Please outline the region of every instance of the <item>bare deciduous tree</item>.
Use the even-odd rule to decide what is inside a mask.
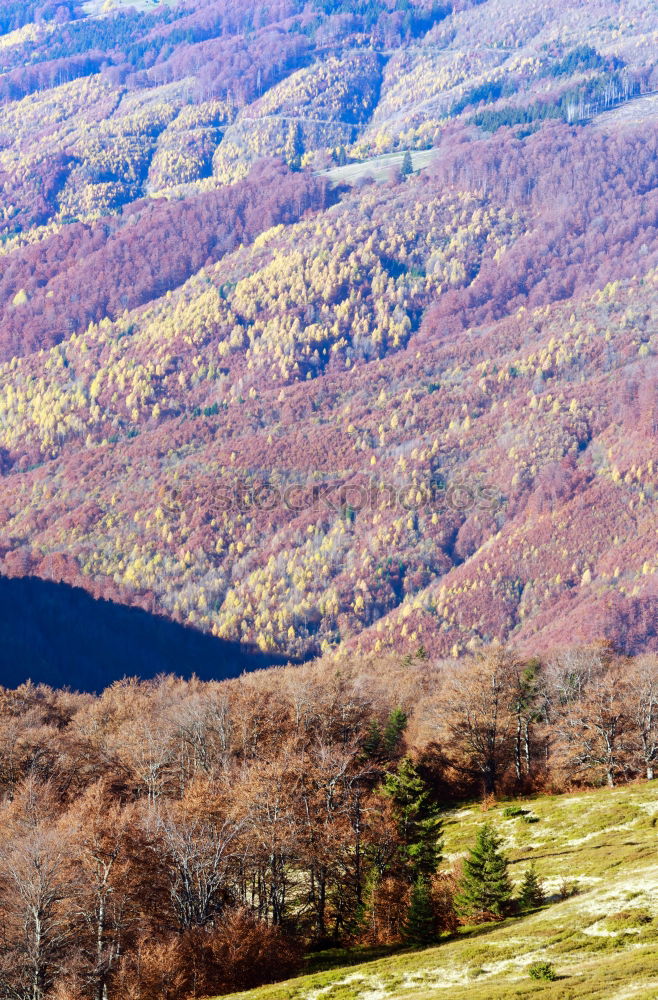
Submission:
[[[74,862],[71,832],[67,825],[56,822],[47,791],[33,786],[27,788],[22,798],[13,804],[13,829],[0,850],[0,910],[3,922],[3,946],[0,961],[0,985],[5,996],[17,1000],[42,1000],[65,964],[68,950],[75,935],[77,923],[77,900],[82,886]]]
[[[179,927],[183,929],[210,924],[232,901],[238,854],[238,838],[243,825],[228,818],[219,821],[205,820],[186,815],[173,807],[157,816],[154,826],[167,859],[167,875],[172,909]]]
[[[632,740],[630,709],[630,694],[626,664],[610,654],[607,649],[578,650],[558,657],[549,665],[550,707],[550,722],[553,735],[553,749],[557,762],[576,777],[592,771],[601,773],[610,787],[614,786],[619,778],[628,772],[631,762]]]
[[[633,756],[645,773],[647,780],[653,780],[655,773],[655,766],[658,761],[658,658],[654,655],[639,656],[629,665],[626,679],[629,695],[628,709],[632,727],[634,749]]]
[[[447,679],[443,693],[439,725],[443,732],[450,761],[457,770],[481,781],[485,794],[494,794],[514,758],[515,736],[518,730],[519,677],[523,666],[512,652],[504,649],[493,649],[476,660],[464,661],[456,665],[453,675]]]

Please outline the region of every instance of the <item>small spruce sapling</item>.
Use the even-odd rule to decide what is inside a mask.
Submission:
[[[523,911],[534,909],[545,904],[545,894],[543,885],[536,872],[534,861],[526,870],[522,882],[519,895],[519,906]]]
[[[557,976],[551,962],[536,962],[531,965],[528,970],[529,974],[532,979],[541,981],[542,980],[551,982],[556,980]]]
[[[430,882],[424,875],[419,875],[412,888],[410,903],[406,921],[403,928],[403,936],[407,942],[417,944],[427,944],[437,940],[435,924],[435,919]]]
[[[490,823],[485,823],[478,832],[475,843],[464,863],[463,872],[456,900],[457,911],[466,916],[490,915],[500,918],[507,912],[512,894],[512,889],[508,872],[508,862],[501,848],[501,841]]]

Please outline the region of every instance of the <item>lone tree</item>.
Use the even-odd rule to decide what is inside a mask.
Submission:
[[[464,915],[502,917],[508,908],[512,893],[512,889],[508,873],[508,863],[501,849],[501,842],[490,823],[485,823],[478,832],[475,844],[464,863],[463,873],[456,899],[457,910]]]
[[[304,147],[301,126],[299,122],[295,122],[289,126],[285,149],[285,158],[287,163],[291,170],[296,171],[301,169]]]
[[[519,895],[519,905],[522,910],[530,910],[543,905],[545,902],[545,895],[543,885],[536,872],[534,861],[526,870],[523,879]]]
[[[403,177],[407,177],[413,173],[413,163],[411,154],[409,150],[407,150],[404,155],[401,167],[401,173]]]
[[[408,942],[418,944],[429,944],[437,939],[436,924],[430,882],[425,876],[421,875],[416,879],[412,890],[409,908],[403,931],[403,936]]]

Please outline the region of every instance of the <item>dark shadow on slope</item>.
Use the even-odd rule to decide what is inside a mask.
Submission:
[[[148,679],[163,673],[171,673],[188,678],[194,674],[203,680],[231,678],[245,672],[287,662],[286,658],[262,653],[256,649],[218,639],[145,611],[95,599],[82,589],[33,578],[9,579],[0,577],[0,685],[11,688],[28,680],[56,687],[68,686],[75,690],[96,692],[128,675]]]

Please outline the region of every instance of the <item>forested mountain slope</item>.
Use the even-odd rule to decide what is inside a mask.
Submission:
[[[6,576],[36,575],[154,611],[268,653],[305,656],[339,645],[460,653],[497,637],[540,649],[563,640],[606,638],[627,654],[658,646],[655,441],[658,428],[658,194],[655,103],[658,5],[653,2],[414,2],[407,0],[143,4],[5,3],[0,8],[0,564]],[[335,167],[409,149],[404,168],[369,185],[365,167],[354,186],[330,184]]]

